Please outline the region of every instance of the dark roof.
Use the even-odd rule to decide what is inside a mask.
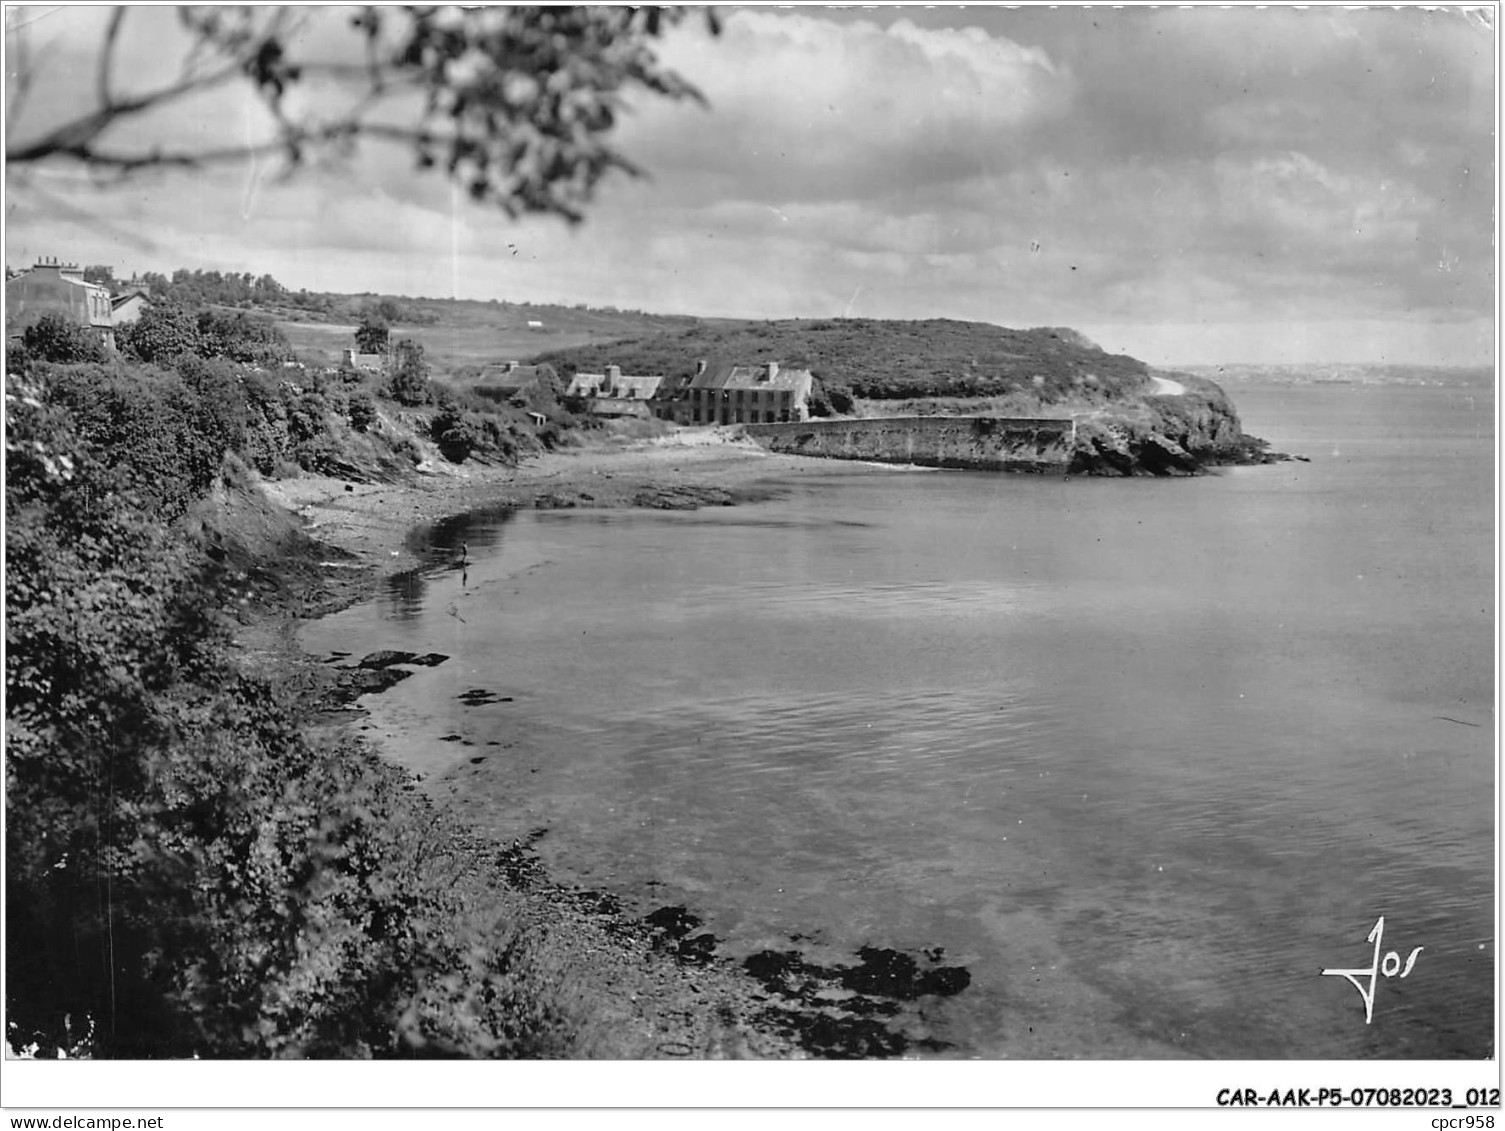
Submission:
[[[472,384],[489,389],[521,389],[533,383],[541,377],[552,375],[552,367],[537,365],[517,365],[510,368],[503,366],[487,367]]]
[[[692,375],[686,374],[677,374],[675,375],[665,376],[659,385],[652,399],[661,400],[672,399],[683,394],[691,387],[693,379]]]
[[[781,367],[771,380],[766,377],[766,364],[752,366],[727,364],[709,365],[705,372],[693,378],[689,387],[693,389],[750,389],[769,388],[795,390],[802,381],[810,379],[809,371],[802,369]]]
[[[151,299],[150,292],[144,289],[132,289],[111,296],[110,302],[113,309],[117,309],[131,299],[138,297],[149,303]]]
[[[518,365],[508,369],[502,366],[487,369],[477,378],[470,383],[472,390],[478,393],[502,396],[510,396],[534,387],[540,380],[554,375],[553,367],[546,365]]]

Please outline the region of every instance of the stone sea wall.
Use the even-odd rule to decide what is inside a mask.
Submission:
[[[830,458],[976,470],[1066,472],[1075,445],[1075,427],[1071,417],[916,416],[908,417],[807,421],[794,423],[745,425],[746,436],[776,452]]]

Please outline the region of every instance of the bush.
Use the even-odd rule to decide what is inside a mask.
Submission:
[[[323,436],[327,433],[325,419],[328,408],[322,395],[314,392],[297,392],[287,389],[282,400],[286,408],[289,436],[292,443],[296,447]]]
[[[851,389],[843,384],[828,382],[817,376],[813,383],[808,405],[811,416],[826,417],[835,414],[851,414],[855,409],[855,403]]]
[[[481,426],[469,418],[454,400],[446,394],[441,394],[440,408],[429,425],[430,437],[436,442],[444,458],[454,463],[461,463],[485,442],[485,434]]]
[[[367,390],[359,390],[350,395],[348,401],[348,418],[351,426],[355,431],[364,432],[378,420],[378,414],[374,399]]]
[[[39,371],[53,403],[67,410],[80,441],[99,454],[95,457],[119,474],[121,485],[135,491],[167,520],[177,517],[214,481],[235,424],[221,414],[234,412],[225,405],[212,405],[191,390],[176,373],[145,369],[127,375],[97,366],[50,367]]]
[[[64,363],[99,363],[108,360],[109,351],[97,333],[61,315],[50,313],[45,315],[23,332],[22,343],[27,360],[36,360]]]
[[[239,367],[223,359],[204,359],[192,354],[179,358],[176,371],[185,385],[199,400],[193,411],[193,421],[213,445],[224,451],[239,452],[245,448],[245,432],[248,413],[247,384]]]
[[[206,356],[227,358],[244,364],[278,369],[283,362],[292,359],[293,353],[289,342],[271,319],[238,311],[231,314],[204,309],[197,314],[198,351]]]
[[[122,328],[118,334],[122,348],[141,360],[150,363],[169,363],[181,355],[189,353],[199,353],[201,349],[197,318],[189,308],[172,303],[156,303],[146,308],[137,321]]]

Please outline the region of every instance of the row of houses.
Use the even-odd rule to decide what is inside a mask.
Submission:
[[[604,373],[577,372],[569,383],[565,396],[584,400],[589,410],[597,415],[654,417],[682,424],[720,424],[788,422],[806,420],[814,378],[808,370],[782,367],[777,361],[757,365],[713,364],[700,360],[693,376],[625,375],[618,366],[608,366]]]
[[[5,285],[6,336],[17,336],[48,314],[60,315],[97,333],[107,346],[115,347],[115,328],[137,321],[150,300],[146,288],[130,286],[113,295],[107,287],[84,280],[80,266],[44,258],[30,268],[8,279]]]

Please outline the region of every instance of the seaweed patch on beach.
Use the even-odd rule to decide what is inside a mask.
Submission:
[[[930,1036],[911,1005],[926,998],[950,997],[970,986],[971,974],[964,967],[940,965],[928,955],[943,953],[940,948],[928,949],[924,966],[904,951],[869,946],[857,950],[858,963],[823,966],[806,960],[796,951],[764,950],[748,957],[742,967],[779,1000],[762,1011],[760,1019],[794,1036],[806,1050],[817,1056],[838,1059],[894,1057],[914,1049],[935,1052],[950,1046]]]
[[[498,703],[513,702],[513,696],[499,696],[494,692],[480,688],[472,688],[455,697],[467,706],[478,706]]]
[[[719,940],[713,933],[700,930],[704,921],[682,906],[666,906],[651,913],[643,919],[654,931],[653,943],[656,949],[666,951],[683,961],[695,964],[707,964],[715,959]]]

